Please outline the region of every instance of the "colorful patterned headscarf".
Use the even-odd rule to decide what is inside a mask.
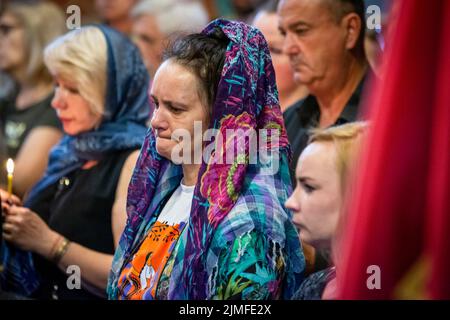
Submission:
[[[240,130],[244,135],[235,136],[232,140],[228,135],[226,142],[220,147],[220,142],[216,141],[215,152],[223,160],[230,151],[234,152],[234,162],[220,164],[211,160],[202,163],[194,193],[189,222],[187,228],[187,239],[181,273],[181,283],[176,283],[176,289],[169,293],[170,299],[209,299],[211,271],[207,266],[207,253],[216,229],[219,225],[229,223],[228,218],[238,202],[264,215],[269,222],[256,227],[270,238],[276,233],[270,223],[275,216],[284,215],[289,220],[283,205],[291,191],[288,163],[290,155],[290,150],[279,104],[274,71],[266,41],[260,31],[246,24],[219,19],[210,23],[202,33],[211,34],[219,27],[229,39],[222,76],[219,83],[210,123],[210,129],[218,129],[225,137],[227,129]],[[127,208],[128,220],[113,262],[113,266],[108,287],[108,294],[111,299],[117,298],[117,281],[124,264],[132,257],[132,253],[142,240],[149,228],[155,221],[162,208],[161,202],[179,185],[182,178],[182,171],[181,167],[160,156],[156,151],[154,130],[150,129],[147,135],[129,187]],[[296,231],[283,234],[284,250],[290,257],[286,267],[286,276],[288,285],[284,287],[284,297],[289,299],[301,280],[304,262]],[[263,171],[267,169],[260,163],[250,164],[251,153],[249,139],[238,145],[236,139],[244,139],[251,129],[257,131],[263,129],[273,129],[274,135],[268,134],[266,149],[259,148],[258,153],[268,151],[269,163],[279,162],[278,170],[269,174]],[[280,138],[275,142],[275,134]],[[238,149],[236,145],[244,146]]]
[[[80,168],[89,160],[99,160],[112,152],[140,148],[144,139],[147,128],[146,123],[149,118],[150,108],[147,96],[149,77],[137,47],[130,42],[124,35],[108,27],[101,25],[89,26],[99,28],[105,36],[107,45],[107,84],[105,102],[105,113],[99,128],[76,136],[65,136],[51,151],[47,170],[44,176],[31,191],[25,205],[29,204],[42,190],[56,182],[62,177]],[[29,295],[40,285],[33,266],[32,254],[11,247],[5,243],[4,265],[5,269],[2,275],[3,288],[25,295]]]

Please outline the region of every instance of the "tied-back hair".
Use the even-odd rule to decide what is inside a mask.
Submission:
[[[194,73],[199,82],[198,92],[205,105],[208,109],[208,115],[211,116],[213,104],[216,96],[219,82],[221,78],[225,59],[225,54],[229,40],[220,28],[215,28],[214,32],[208,35],[199,33],[189,35],[176,39],[166,50],[163,56],[163,60],[171,60],[185,67]]]
[[[337,168],[341,183],[341,189],[344,195],[347,185],[347,177],[349,173],[349,169],[354,162],[356,153],[358,152],[361,146],[361,142],[367,131],[368,126],[367,122],[354,122],[324,129],[312,129],[309,144],[313,143],[330,142],[334,143],[337,155],[336,160],[336,168]]]

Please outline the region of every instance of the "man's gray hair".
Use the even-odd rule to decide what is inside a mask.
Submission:
[[[161,32],[167,36],[180,32],[199,32],[209,23],[209,16],[202,3],[197,0],[140,0],[132,10],[131,13],[132,19],[146,14],[154,16]]]

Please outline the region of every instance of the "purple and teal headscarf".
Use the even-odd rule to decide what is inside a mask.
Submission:
[[[227,151],[234,150],[234,162],[219,164],[210,160],[202,163],[194,193],[189,222],[186,230],[187,238],[181,273],[181,281],[169,295],[170,299],[208,299],[211,272],[208,268],[206,259],[208,250],[215,232],[219,225],[226,223],[230,213],[238,201],[249,203],[258,199],[258,206],[268,220],[279,213],[275,211],[282,207],[292,191],[290,181],[288,166],[290,155],[290,149],[279,104],[274,71],[266,41],[260,31],[246,24],[219,19],[212,22],[203,30],[203,34],[213,34],[218,26],[230,41],[226,51],[225,61],[214,104],[209,129],[218,129],[224,137],[227,129],[239,130],[246,134],[251,130],[270,129],[275,130],[279,137],[278,143],[272,143],[270,134],[266,148],[270,149],[268,154],[279,156],[279,170],[262,178],[263,168],[258,164],[249,164],[250,148],[248,140],[239,151],[235,145],[224,145],[220,149],[216,143],[216,152],[222,152],[219,156],[225,159]],[[162,201],[179,185],[182,178],[182,171],[181,167],[160,156],[156,151],[154,130],[150,129],[147,135],[129,186],[127,207],[128,221],[115,256],[108,287],[109,298],[117,299],[117,281],[122,269],[145,236],[149,228],[156,220],[162,208]],[[296,231],[286,235],[285,250],[292,258],[287,264],[286,276],[290,285],[285,287],[284,298],[291,297],[301,280],[304,262]],[[269,236],[272,232],[271,227],[266,225],[267,229],[260,231]],[[248,204],[248,209],[257,206]]]
[[[136,46],[129,41],[125,36],[111,28],[101,25],[88,26],[99,28],[105,36],[107,45],[107,82],[105,102],[105,113],[99,128],[76,136],[64,136],[60,142],[51,150],[48,168],[43,178],[34,186],[29,195],[25,205],[31,203],[42,190],[55,183],[62,177],[80,168],[89,160],[99,160],[111,153],[124,150],[137,149],[141,147],[147,130],[146,124],[149,119],[150,107],[147,96],[149,81],[149,77]],[[28,296],[39,286],[39,280],[33,266],[32,254],[14,248],[4,243],[4,270],[2,277],[3,290],[9,290]]]

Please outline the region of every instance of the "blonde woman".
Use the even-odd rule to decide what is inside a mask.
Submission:
[[[3,227],[3,237],[10,244],[6,247],[3,280],[3,289],[40,299],[92,299],[105,296],[105,289],[112,262],[112,256],[126,221],[126,198],[128,185],[146,129],[149,112],[147,93],[149,79],[137,48],[120,33],[104,26],[92,26],[73,31],[50,44],[45,51],[45,61],[56,83],[56,93],[51,103],[62,123],[65,135],[61,141],[52,151],[45,176],[31,191],[24,207],[2,204],[6,212]],[[68,266],[75,266],[81,277],[81,288],[67,288],[67,270]]]
[[[348,188],[347,177],[356,157],[363,136],[367,126],[365,123],[358,122],[314,131],[310,139],[310,143],[301,154],[297,166],[296,172],[297,186],[293,193],[286,203],[286,207],[293,212],[293,222],[300,232],[300,239],[317,250],[331,251],[332,241],[335,236],[339,221],[340,222],[345,199],[348,195]],[[312,274],[303,282],[294,299],[307,300],[321,299],[325,287],[335,276],[335,268],[332,266],[326,269]]]
[[[55,112],[50,105],[53,94],[53,81],[44,64],[43,57],[43,50],[48,43],[65,32],[65,24],[64,15],[56,5],[44,1],[34,3],[11,3],[0,16],[0,69],[14,80],[14,85],[7,101],[0,103],[0,124],[4,138],[0,143],[4,145],[0,149],[0,159],[11,158],[15,160],[16,168],[14,180],[14,192],[21,197],[40,179],[46,167],[49,150],[62,136],[61,128]]]

